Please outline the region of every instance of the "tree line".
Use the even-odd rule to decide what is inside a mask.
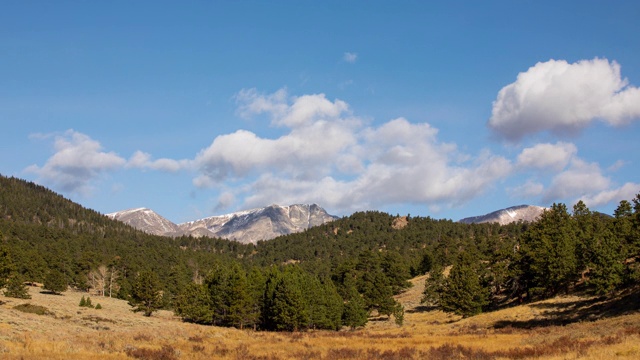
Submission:
[[[19,179],[0,176],[0,288],[14,282],[9,294],[20,293],[15,286],[25,281],[42,282],[55,294],[69,287],[128,300],[135,309],[148,316],[160,308],[172,309],[186,321],[204,324],[273,330],[332,329],[363,326],[370,315],[384,316],[402,323],[403,309],[392,297],[409,287],[408,278],[430,273],[424,296],[424,303],[468,316],[518,301],[529,301],[576,290],[605,295],[637,283],[640,224],[640,198],[621,202],[613,217],[590,211],[580,201],[569,214],[565,204],[554,204],[536,223],[490,224],[463,224],[444,219],[392,215],[374,211],[360,212],[302,232],[250,245],[222,239],[185,237],[171,238],[150,235],[76,204],[45,188]]]
[[[469,249],[459,252],[454,262],[445,270],[445,264],[437,264],[430,272],[430,276],[426,283],[423,302],[447,311],[452,311],[465,316],[470,316],[515,301],[532,301],[575,292],[604,296],[610,295],[619,290],[636,285],[640,279],[640,193],[631,202],[624,200],[619,203],[613,217],[590,211],[582,200],[574,205],[571,214],[564,203],[554,204],[547,210],[519,236],[513,249],[500,249],[486,253],[477,253]]]

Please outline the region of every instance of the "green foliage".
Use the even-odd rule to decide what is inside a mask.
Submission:
[[[450,272],[449,277],[445,279],[443,285],[438,291],[438,305],[445,311],[453,312],[466,317],[475,315],[482,312],[483,307],[488,304],[488,293],[487,289],[483,288],[480,282],[479,271],[479,264],[474,260],[470,254],[464,252],[459,255],[457,260]]]
[[[14,269],[13,263],[10,256],[9,251],[6,246],[0,244],[0,289],[6,285],[11,273]],[[0,231],[0,240],[1,242],[3,237]]]
[[[133,307],[132,312],[143,312],[143,316],[151,316],[153,312],[157,311],[160,307],[162,303],[161,288],[157,273],[146,270],[139,273],[134,282],[132,288],[131,296],[129,300],[129,305]]]
[[[64,291],[66,291],[68,287],[68,283],[65,275],[60,271],[56,269],[51,269],[47,275],[44,280],[43,287],[44,289],[49,291],[54,294],[59,294]]]
[[[194,283],[189,283],[178,296],[174,304],[174,313],[185,321],[202,324],[213,324],[213,312],[211,300],[206,287],[202,285]]]
[[[51,315],[52,313],[49,309],[43,306],[35,305],[33,305],[28,303],[26,304],[22,304],[14,306],[13,309],[17,310],[22,312],[35,314],[40,315]]]
[[[30,299],[32,295],[30,295],[27,287],[24,283],[24,278],[20,274],[16,273],[10,277],[8,282],[6,286],[6,289],[3,294],[7,297],[17,298],[24,299]]]
[[[92,308],[94,307],[91,301],[90,297],[85,298],[83,295],[82,297],[79,304],[80,307],[85,307]]]
[[[344,309],[342,317],[343,324],[353,329],[364,326],[368,321],[369,312],[365,309],[365,302],[361,295],[357,290],[353,284],[347,288]]]
[[[576,255],[577,245],[577,238],[573,219],[568,215],[565,204],[553,204],[550,210],[544,212],[536,223],[532,224],[522,238],[521,255],[522,253],[521,264],[524,276],[525,286],[530,296],[541,296],[545,297],[552,296],[561,291],[568,292],[571,285],[578,279],[578,263]]]
[[[98,310],[102,309],[102,307],[100,303],[97,303],[95,307],[96,310]]]

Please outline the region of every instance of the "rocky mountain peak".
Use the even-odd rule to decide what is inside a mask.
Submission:
[[[335,220],[337,217],[330,215],[321,207],[316,204],[297,204],[286,206],[274,205],[253,209],[191,221],[176,225],[149,209],[145,208],[131,209],[106,215],[151,234],[167,236],[174,236],[189,235],[197,237],[205,236],[226,238],[244,243],[255,243],[261,240],[268,240],[279,236],[297,232]]]

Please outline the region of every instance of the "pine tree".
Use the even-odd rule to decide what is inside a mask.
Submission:
[[[284,276],[276,286],[273,295],[273,309],[270,311],[274,314],[273,319],[276,330],[297,331],[306,328],[309,322],[309,315],[306,303],[300,285],[296,280],[294,275],[285,273]]]
[[[213,311],[209,293],[205,287],[205,286],[193,283],[187,285],[177,297],[174,304],[174,313],[182,318],[183,321],[201,324],[213,324]]]
[[[132,285],[131,296],[128,303],[133,307],[132,312],[143,312],[143,315],[148,317],[152,315],[152,313],[158,310],[162,303],[162,298],[160,290],[160,285],[158,277],[155,272],[147,271],[141,271],[138,275]]]
[[[615,237],[611,231],[606,230],[595,239],[593,248],[591,249],[592,255],[591,261],[589,265],[590,269],[588,275],[587,284],[592,287],[594,293],[598,295],[603,295],[611,293],[614,290],[622,283],[624,267],[620,249],[620,242],[619,238]]]
[[[15,273],[14,275],[10,277],[5,291],[3,292],[6,297],[18,298],[23,299],[29,299],[32,297],[29,293],[28,289],[24,283],[23,278],[20,274]]]
[[[56,269],[52,269],[45,278],[43,285],[44,289],[49,291],[54,294],[59,294],[67,289],[68,285],[66,277],[63,273]]]
[[[79,303],[79,307],[86,307],[86,300],[84,296],[83,295]]]
[[[569,215],[564,204],[553,204],[550,210],[544,211],[537,222],[533,223],[523,236],[521,250],[520,267],[524,284],[530,296],[541,295],[545,297],[554,295],[561,291],[567,292],[571,284],[577,280],[578,275],[576,251],[576,233],[573,221]]]
[[[10,256],[9,251],[6,246],[0,244],[0,290],[6,285],[9,278],[14,269],[13,263]],[[2,241],[2,234],[0,231],[0,241]]]
[[[342,320],[344,325],[354,329],[364,326],[368,321],[369,312],[366,310],[365,303],[362,297],[358,292],[355,285],[349,285],[346,290],[346,295]]]
[[[453,312],[466,317],[475,315],[482,312],[482,307],[488,304],[488,291],[482,287],[480,282],[477,264],[469,253],[463,252],[458,257],[452,268],[448,278],[445,280],[444,285],[439,294],[439,306],[445,311]]]

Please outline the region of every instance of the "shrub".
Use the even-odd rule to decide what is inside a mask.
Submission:
[[[178,360],[178,355],[174,348],[170,345],[163,345],[161,349],[137,348],[130,348],[126,350],[127,356],[132,357],[137,359],[152,360]]]
[[[97,305],[96,303],[95,309],[99,310],[103,308],[102,307],[99,302]]]
[[[34,305],[27,303],[26,304],[22,304],[14,306],[13,309],[23,312],[27,313],[31,313],[39,315],[51,315],[52,313],[46,307],[42,306]]]

